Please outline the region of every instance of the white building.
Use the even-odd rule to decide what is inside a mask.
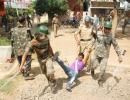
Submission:
[[[4,5],[5,3],[5,7],[8,7],[6,6],[13,8],[26,9],[28,6],[32,1],[33,0],[5,0]]]

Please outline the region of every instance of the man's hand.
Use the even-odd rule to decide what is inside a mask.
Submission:
[[[25,66],[21,66],[19,67],[20,71],[20,72],[24,72],[25,68]]]
[[[118,60],[120,64],[123,60],[120,56],[118,59]]]
[[[13,63],[15,60],[14,56],[13,58],[10,58],[6,60],[6,62]]]

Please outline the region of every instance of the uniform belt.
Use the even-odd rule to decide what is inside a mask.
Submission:
[[[48,52],[44,52],[43,54],[39,56],[41,59],[46,59],[49,55],[49,53]]]
[[[80,41],[90,41],[90,39],[80,39]]]

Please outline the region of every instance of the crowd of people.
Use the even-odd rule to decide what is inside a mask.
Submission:
[[[19,19],[19,23],[16,27],[11,30],[12,34],[11,36],[12,46],[13,48],[11,57],[10,62],[12,62],[16,57],[19,63],[19,67],[21,72],[25,78],[25,80],[35,79],[28,74],[30,74],[31,66],[31,56],[32,52],[36,51],[38,61],[42,72],[46,77],[51,88],[52,89],[54,89],[56,85],[56,78],[55,80],[53,61],[56,61],[61,67],[62,68],[69,79],[67,83],[66,89],[69,91],[72,89],[74,81],[78,78],[78,74],[81,73],[84,67],[87,66],[87,71],[90,71],[92,77],[95,78],[95,69],[100,66],[100,73],[98,78],[98,82],[99,86],[103,86],[103,79],[106,69],[111,45],[113,45],[119,59],[119,62],[122,62],[122,50],[120,49],[118,44],[116,40],[112,35],[111,31],[112,27],[112,25],[111,21],[105,21],[102,27],[100,24],[99,19],[95,13],[94,17],[89,16],[86,12],[86,17],[84,18],[82,23],[80,25],[78,31],[75,32],[74,37],[76,41],[77,47],[77,56],[73,63],[68,66],[59,58],[58,53],[54,53],[52,48],[50,44],[50,41],[48,37],[50,34],[48,27],[42,24],[38,24],[35,29],[36,31],[33,36],[26,26],[26,18],[22,16]],[[58,15],[54,13],[54,17],[52,21],[52,25],[54,29],[54,36],[57,37],[58,27],[59,29],[59,24]],[[27,26],[32,27],[32,26],[29,21]],[[24,66],[26,61],[27,66]]]

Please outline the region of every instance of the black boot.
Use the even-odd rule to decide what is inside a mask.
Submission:
[[[98,80],[98,83],[99,87],[103,87],[103,80]]]
[[[92,78],[95,78],[95,72],[92,68],[91,70],[91,74]]]
[[[47,77],[48,81],[48,82],[52,92],[56,91],[55,90],[56,85],[56,81],[54,75],[55,74],[51,74]]]
[[[98,83],[99,87],[103,87],[103,76],[104,75],[100,74],[98,79]]]
[[[66,87],[66,90],[70,92],[72,92],[71,87],[72,89],[72,85],[68,83]]]

